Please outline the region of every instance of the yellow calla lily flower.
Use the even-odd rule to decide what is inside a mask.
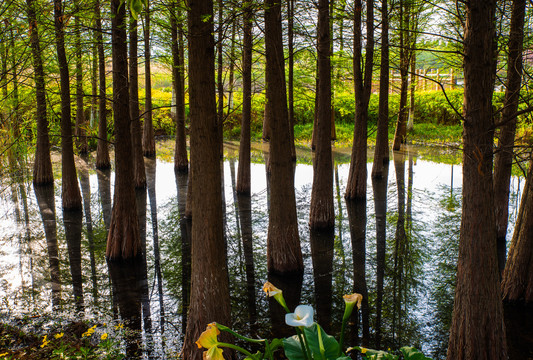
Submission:
[[[361,303],[363,299],[363,297],[362,295],[357,293],[352,293],[354,294],[344,295],[343,297],[346,304],[357,304],[358,309],[362,308],[361,307]]]
[[[282,290],[281,290],[268,281],[263,285],[263,290],[267,295],[267,296],[271,297],[282,293]]]
[[[268,297],[274,297],[275,300],[288,312],[290,312],[288,308],[283,297],[282,290],[278,288],[268,281],[263,285],[263,292],[264,290]]]
[[[196,343],[198,347],[199,348],[203,347],[207,349],[211,349],[212,347],[216,347],[216,345],[218,345],[217,335],[221,334],[220,333],[220,332],[216,326],[216,323],[212,323],[208,324],[206,329],[200,336]]]

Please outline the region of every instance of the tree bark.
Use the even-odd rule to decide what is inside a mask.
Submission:
[[[498,145],[495,157],[494,178],[494,192],[495,218],[497,230],[498,259],[500,274],[502,274],[505,266],[506,256],[506,241],[509,213],[509,189],[513,158],[513,149],[515,137],[517,120],[515,114],[519,106],[522,71],[522,56],[524,33],[524,23],[526,0],[514,0],[512,7],[509,40],[509,50],[507,64],[507,77],[505,97],[502,114],[503,125],[500,129]]]
[[[33,172],[33,183],[36,185],[44,185],[51,184],[54,182],[50,154],[50,145],[48,131],[48,127],[45,83],[41,49],[40,44],[38,26],[33,0],[26,0],[30,35],[30,41],[32,53],[34,73],[34,79],[36,95],[36,112],[37,132],[36,147]]]
[[[366,25],[367,33],[365,59],[364,65],[362,62],[362,0],[356,0],[355,5],[354,46],[354,60],[353,58],[355,99],[356,103],[355,110],[355,125],[349,175],[346,189],[345,198],[350,199],[361,199],[366,198],[367,168],[367,138],[368,108],[371,91],[374,47],[373,0],[367,0],[366,5],[367,12],[366,17]]]
[[[406,46],[410,44],[409,37],[409,5],[406,5],[405,0],[400,0],[399,5],[400,32],[399,36],[400,48],[400,75],[401,79],[400,94],[400,99],[398,115],[395,133],[393,143],[393,150],[399,151],[402,144],[406,144],[408,111],[407,104],[408,76],[409,64],[409,55],[410,51]]]
[[[382,29],[380,77],[378,115],[376,142],[372,172],[371,177],[378,180],[384,176],[385,167],[389,161],[388,121],[389,119],[389,57],[389,29],[388,0],[382,0],[381,17]]]
[[[220,157],[223,158],[223,133],[224,111],[224,91],[223,68],[223,41],[224,35],[223,4],[223,0],[218,0],[218,30],[216,51],[217,51],[217,112],[217,120],[218,132],[220,139]]]
[[[138,93],[138,31],[137,33],[138,25],[137,21],[130,15],[130,24],[129,35],[130,39],[129,50],[129,94],[130,98],[129,105],[129,110],[131,121],[132,149],[133,165],[133,181],[135,188],[141,189],[146,187],[147,183],[142,144],[142,126],[140,120],[140,113]]]
[[[110,160],[108,144],[107,125],[106,94],[106,79],[105,58],[100,9],[100,0],[95,0],[96,33],[96,37],[98,49],[98,65],[99,87],[99,103],[97,153],[96,160],[96,168],[102,170],[110,169],[111,165]]]
[[[335,216],[333,198],[333,171],[331,141],[331,63],[330,52],[331,44],[329,6],[329,0],[319,0],[318,6],[318,87],[321,91],[317,91],[318,100],[317,123],[317,134],[315,155],[313,165],[313,184],[312,188],[309,221],[310,228],[315,230],[322,229],[330,229],[334,227]]]
[[[267,267],[269,272],[282,273],[299,272],[303,271],[303,262],[299,238],[294,187],[293,163],[290,156],[290,140],[287,105],[281,20],[281,3],[275,0],[267,0],[265,14],[265,31],[267,90],[267,100],[270,111],[269,122],[271,135],[269,161],[271,170],[270,179],[270,202],[269,225],[267,239]]]
[[[145,6],[144,31],[145,61],[145,107],[144,111],[143,146],[143,150],[144,156],[151,158],[155,157],[156,153],[155,148],[155,140],[152,115],[152,109],[151,62],[150,23],[150,13],[149,2],[147,2]]]
[[[141,254],[141,244],[136,207],[134,185],[132,181],[133,175],[133,170],[131,134],[131,125],[129,109],[128,66],[127,60],[128,56],[125,7],[120,0],[112,0],[111,5],[112,29],[112,56],[113,78],[113,111],[115,126],[115,167],[116,171],[114,201],[107,241],[106,257],[110,260],[117,260],[133,258]]]
[[[61,104],[61,140],[62,149],[61,153],[62,175],[62,208],[73,210],[82,208],[82,200],[77,178],[74,156],[71,118],[70,97],[70,78],[64,43],[64,16],[63,18],[62,0],[54,0],[54,18],[57,54],[60,76]]]
[[[289,125],[291,145],[291,156],[294,162],[296,160],[296,153],[294,139],[294,127],[295,123],[294,110],[294,32],[295,0],[287,0],[288,32],[288,103]]]
[[[530,319],[533,314],[533,156],[529,165],[529,170],[518,216],[509,252],[508,260],[504,271],[501,285],[505,316],[505,320],[509,350],[509,356],[510,360],[529,358],[533,355],[533,326],[532,322],[524,319]]]
[[[239,147],[239,158],[236,191],[240,194],[250,194],[251,190],[250,157],[251,146],[250,142],[251,106],[251,101],[252,93],[251,89],[252,83],[252,57],[253,39],[252,35],[253,19],[253,11],[251,2],[244,1],[245,5],[243,19],[243,63],[242,67],[243,99],[242,111],[241,128]]]
[[[84,102],[83,77],[82,50],[83,52],[81,41],[80,14],[79,1],[77,0],[74,3],[76,13],[75,18],[75,30],[76,68],[76,112],[75,131],[76,141],[78,145],[78,150],[80,154],[86,154],[88,151],[88,145],[86,133],[86,122],[84,110]]]
[[[230,304],[226,254],[223,232],[223,223],[219,140],[216,112],[214,65],[213,0],[189,0],[189,77],[191,133],[191,191],[192,219],[191,296],[183,352],[184,359],[202,359],[202,352],[207,349],[200,350],[194,343],[208,323],[215,321],[230,326]]]
[[[188,163],[186,143],[185,122],[184,76],[184,58],[183,35],[183,22],[181,4],[173,1],[173,13],[170,18],[171,22],[172,51],[173,57],[173,79],[174,91],[176,95],[176,136],[175,143],[174,166],[175,171],[179,173],[188,173]]]
[[[464,40],[464,72],[465,80],[464,103],[463,158],[463,190],[462,213],[455,301],[449,341],[447,358],[451,360],[474,359],[506,359],[507,355],[499,281],[496,245],[496,229],[494,219],[494,199],[492,174],[493,158],[493,131],[492,102],[495,54],[494,48],[496,0],[472,0],[466,3],[466,16]]]

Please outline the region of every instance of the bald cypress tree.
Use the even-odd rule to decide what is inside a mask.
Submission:
[[[129,104],[127,35],[125,20],[126,16],[125,7],[121,0],[111,0],[112,29],[112,56],[113,78],[113,112],[115,127],[115,167],[116,171],[114,201],[107,241],[106,257],[111,260],[128,259],[141,254],[141,243],[139,230],[133,179],[133,166],[132,155],[131,124]]]
[[[190,303],[184,345],[182,353],[184,359],[202,360],[202,350],[198,349],[195,342],[208,323],[215,321],[224,324],[230,324],[230,307],[229,288],[223,226],[220,156],[220,140],[217,127],[214,68],[213,0],[189,0],[189,95],[191,127],[191,169],[190,173],[191,198],[187,200],[191,207],[192,215],[191,250],[191,284]]]
[[[447,360],[485,359],[495,360],[507,358],[497,257],[496,230],[494,218],[493,165],[493,119],[492,108],[493,80],[496,60],[494,48],[496,0],[472,0],[466,3],[466,17],[464,39],[464,74],[465,78],[464,101],[463,154],[463,189],[462,212],[455,298],[449,341]]]

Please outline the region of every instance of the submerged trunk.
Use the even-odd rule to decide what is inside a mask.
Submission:
[[[463,166],[463,193],[461,226],[454,309],[451,324],[447,358],[451,360],[476,359],[507,359],[507,349],[503,324],[503,314],[500,292],[496,245],[496,231],[493,206],[494,200],[492,172],[493,162],[493,128],[492,105],[494,67],[494,38],[495,32],[494,17],[496,5],[496,0],[472,0],[466,3],[466,17],[464,43],[464,65],[465,87],[464,95]]]
[[[509,213],[509,189],[513,158],[513,149],[515,137],[517,120],[515,114],[518,108],[520,93],[522,70],[522,56],[524,33],[524,23],[526,0],[513,0],[510,28],[508,64],[506,89],[502,115],[502,126],[499,133],[499,137],[498,146],[495,157],[494,178],[494,192],[495,218],[497,230],[498,259],[500,274],[502,274],[505,266],[506,256],[506,241]]]
[[[331,39],[329,29],[330,29],[329,18],[329,0],[320,0],[318,9],[319,13],[318,24],[318,88],[321,90],[317,92],[318,99],[316,150],[313,165],[313,184],[312,188],[309,221],[310,229],[330,229],[334,227],[335,216],[333,198],[333,171],[331,141],[331,70],[330,47]]]
[[[217,126],[214,72],[213,0],[189,0],[189,58],[191,141],[191,198],[190,204],[192,212],[191,255],[191,288],[190,303],[184,345],[182,352],[185,359],[201,360],[204,349],[200,350],[194,343],[205,329],[207,324],[214,321],[231,326],[229,289],[223,225],[219,138]],[[227,349],[223,352],[228,353]]]
[[[367,0],[366,5],[367,10],[366,19],[366,27],[367,31],[365,59],[364,64],[362,62],[362,0],[357,0],[355,5],[356,11],[355,15],[354,34],[354,57],[353,61],[355,100],[356,104],[355,115],[355,125],[349,175],[346,187],[345,197],[348,199],[361,199],[366,198],[367,168],[367,141],[368,107],[371,93],[373,62],[374,45],[373,18],[373,0]]]
[[[109,231],[107,241],[106,257],[110,260],[130,259],[141,254],[141,242],[139,230],[134,187],[133,180],[133,169],[131,135],[131,124],[129,110],[128,67],[127,60],[128,56],[127,43],[127,36],[125,24],[125,8],[120,0],[111,0],[112,26],[113,99],[113,110],[115,125],[115,165],[116,171],[114,200]]]
[[[284,61],[281,20],[281,4],[275,0],[267,0],[265,14],[265,32],[267,88],[267,105],[270,110],[269,123],[271,137],[269,158],[270,168],[270,204],[269,223],[267,239],[267,266],[269,272],[282,273],[299,272],[303,271],[303,261],[299,238],[295,197],[293,163],[290,156],[290,140],[285,82]]]
[[[524,319],[531,319],[533,315],[533,156],[529,166],[529,171],[512,240],[508,258],[501,284],[505,315],[505,321],[509,351],[509,360],[515,360],[533,357],[533,322]]]

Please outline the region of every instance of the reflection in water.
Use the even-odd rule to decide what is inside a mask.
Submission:
[[[322,231],[310,230],[310,240],[314,282],[315,290],[315,300],[317,316],[317,321],[327,333],[331,333],[332,315],[332,285],[333,253],[335,233],[333,229],[330,231]]]
[[[246,280],[246,301],[249,317],[248,321],[249,323],[251,336],[256,336],[258,330],[256,301],[255,278],[255,272],[253,252],[252,212],[251,205],[251,199],[250,195],[244,194],[238,194],[238,211],[239,215],[245,266]]]
[[[157,281],[157,286],[159,298],[160,316],[160,331],[162,335],[165,331],[165,310],[163,298],[163,290],[160,255],[159,240],[159,234],[157,214],[156,185],[155,187],[156,179],[156,159],[145,158],[145,165],[147,186],[149,199],[152,224],[152,233],[153,241],[154,261],[155,273]],[[164,341],[164,337],[162,337],[163,341],[163,349],[165,346]]]
[[[52,302],[53,308],[59,308],[61,300],[61,286],[57,236],[57,230],[55,212],[55,204],[54,187],[53,186],[35,186],[34,189],[40,212],[44,228],[47,245],[47,250],[49,262],[50,280],[51,278]]]
[[[178,207],[179,224],[181,235],[180,239],[181,251],[181,304],[182,323],[181,334],[184,336],[187,324],[187,315],[189,306],[190,296],[191,266],[191,227],[192,225],[190,217],[186,217],[186,205],[188,190],[188,174],[176,173],[175,176],[176,180]]]
[[[140,358],[142,346],[141,321],[142,313],[141,307],[142,300],[142,291],[144,280],[141,272],[143,259],[140,256],[132,260],[126,261],[108,261],[108,267],[112,282],[113,295],[114,305],[118,307],[121,320],[129,331],[125,331],[124,335],[126,342],[126,357],[129,359]]]
[[[65,236],[67,244],[71,275],[72,279],[73,292],[75,305],[78,312],[82,312],[84,309],[84,304],[83,285],[81,259],[81,245],[82,219],[83,215],[81,210],[63,210],[63,219],[65,230]]]
[[[385,263],[386,252],[387,202],[387,188],[388,180],[389,162],[384,164],[382,178],[373,178],[372,181],[374,200],[376,236],[376,292],[375,309],[376,313],[375,324],[375,348],[381,349],[382,329],[382,310],[384,285]]]
[[[355,321],[355,327],[353,343],[358,344],[359,328],[362,332],[361,344],[367,347],[369,343],[369,311],[368,292],[366,278],[366,199],[361,199],[351,200],[347,199],[346,203],[349,221],[353,256],[353,277],[354,281],[353,288],[353,292],[361,294],[363,297],[360,314],[354,310]]]
[[[294,330],[284,325],[284,310],[275,302],[269,305],[259,286],[268,279],[283,290],[291,310],[300,303],[311,304],[317,311],[317,320],[333,334],[337,334],[343,308],[342,295],[354,291],[367,294],[368,307],[359,313],[359,341],[347,339],[346,346],[353,346],[368,342],[369,346],[384,349],[407,345],[422,346],[435,360],[444,358],[453,297],[457,237],[460,223],[460,167],[434,163],[419,157],[415,165],[413,153],[396,155],[394,170],[390,167],[388,180],[374,181],[365,206],[349,206],[342,197],[347,175],[347,163],[338,156],[335,166],[336,213],[337,217],[335,234],[322,237],[308,233],[308,199],[312,176],[312,165],[298,164],[295,181],[301,237],[306,273],[295,278],[267,276],[265,252],[268,222],[268,191],[264,165],[252,163],[252,194],[247,197],[233,195],[234,160],[226,162],[227,233],[234,325],[239,332],[254,337],[293,335]],[[123,293],[117,275],[111,284],[104,258],[106,223],[110,216],[113,173],[91,170],[92,164],[80,166],[79,176],[83,198],[87,232],[80,235],[80,216],[74,219],[66,212],[57,232],[55,208],[54,188],[34,188],[37,204],[30,195],[25,204],[24,185],[19,183],[0,194],[1,230],[11,226],[11,237],[0,236],[2,263],[0,281],[10,284],[10,292],[3,292],[13,306],[19,305],[18,313],[31,313],[33,304],[40,303],[40,294],[31,292],[30,281],[45,297],[41,280],[52,281],[52,305],[44,311],[52,317],[76,317],[75,313],[50,313],[49,309],[86,309],[86,313],[110,320],[112,307],[115,303],[117,317],[133,319],[131,327],[143,330],[132,337],[146,348],[145,357],[172,358],[181,348],[180,339],[184,332],[190,292],[190,219],[185,218],[187,175],[174,174],[173,163],[157,162],[157,185],[154,161],[147,161],[150,181],[148,190],[136,194],[144,257],[136,269],[124,270],[131,280],[121,281],[130,287]],[[26,216],[30,227],[28,237],[23,236]],[[39,209],[43,225],[33,226]],[[139,345],[128,347],[128,353],[139,353]],[[68,241],[64,241],[62,226],[66,225]],[[514,179],[514,194],[521,182]],[[70,258],[71,276],[65,273]],[[1,303],[0,310],[4,316],[6,307]],[[515,193],[513,205],[519,203]],[[18,216],[19,224],[12,220]]]
[[[89,255],[90,259],[91,277],[93,300],[97,306],[98,302],[98,286],[96,270],[95,248],[94,239],[93,222],[91,212],[91,193],[89,171],[89,167],[86,156],[82,157],[78,167],[78,172],[82,195],[83,201],[83,208],[85,215],[85,220],[87,232],[87,236]]]
[[[98,189],[100,196],[100,200],[102,208],[102,214],[104,221],[106,229],[108,230],[110,225],[112,208],[110,180],[111,176],[111,169],[106,169],[104,170],[96,170],[98,181]]]

